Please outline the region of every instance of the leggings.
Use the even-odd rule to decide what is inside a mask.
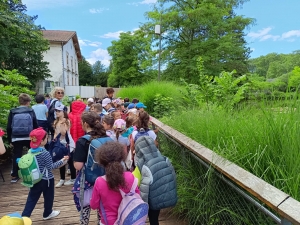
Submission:
[[[83,208],[83,215],[81,219],[80,220],[80,225],[88,225],[89,223],[91,209],[89,205]],[[99,223],[101,218],[99,210],[97,210],[97,216]]]

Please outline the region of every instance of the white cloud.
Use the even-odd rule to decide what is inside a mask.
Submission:
[[[115,32],[110,32],[100,36],[102,38],[111,38],[118,39],[120,35],[120,33],[123,33],[125,31],[119,31]]]
[[[82,46],[87,46],[86,41],[84,40],[79,39],[78,42],[79,40],[79,44],[82,48]]]
[[[83,40],[79,38],[79,43],[81,47],[86,46],[97,47],[101,47],[99,46],[103,44],[101,42],[93,41],[95,42],[88,40]]]
[[[271,27],[269,27],[262,29],[263,30],[259,30],[258,32],[250,32],[247,36],[254,39],[259,39],[263,37],[269,33],[272,29]]]
[[[100,13],[102,13],[103,11],[107,11],[110,9],[106,8],[101,8],[97,9],[95,8],[91,8],[93,9],[89,9],[89,12],[93,14]]]
[[[287,39],[293,37],[300,37],[300,30],[293,30],[286,32],[282,34],[282,39]]]
[[[143,4],[154,4],[158,1],[156,0],[144,0],[140,2],[136,2],[128,3],[126,4],[131,5],[137,6]]]
[[[264,41],[270,39],[272,39],[274,41],[278,40],[280,37],[279,35],[272,35],[268,34],[263,36],[260,38],[260,41]]]
[[[138,3],[142,4],[154,4],[158,1],[156,0],[142,0],[144,1]]]
[[[80,2],[82,2],[82,0],[22,0],[22,3],[27,6],[27,8],[28,10],[37,9],[52,8],[65,6],[69,6],[74,5]]]
[[[89,58],[87,58],[87,61],[91,64],[93,65],[95,62],[99,60],[103,65],[108,66],[109,66],[111,57],[110,56],[108,53],[109,52],[105,49],[98,48],[98,49],[92,52]]]

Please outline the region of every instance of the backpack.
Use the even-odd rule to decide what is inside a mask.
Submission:
[[[137,135],[136,133],[134,140],[134,144],[138,139],[139,137],[144,136],[149,136],[148,131],[150,130],[148,129],[145,130],[144,128],[140,128],[138,131]]]
[[[66,146],[60,142],[60,138],[61,134],[59,133],[56,138],[55,138],[50,142],[49,147],[49,152],[52,158],[53,162],[56,162],[60,160],[65,156],[69,155],[70,153],[69,142],[70,144],[68,134],[65,135],[67,144]]]
[[[35,156],[41,154],[44,149],[41,150],[37,152],[32,152],[32,149],[30,149],[27,154],[23,155],[20,159],[18,163],[19,169],[18,173],[19,177],[24,181],[21,184],[27,187],[33,187],[33,185],[37,183],[41,180],[44,173],[46,172],[47,175],[47,170],[46,166],[41,174],[37,160]]]
[[[54,100],[50,106],[48,110],[48,118],[47,116],[48,125],[51,129],[53,125],[53,123],[55,120],[55,115],[54,117],[55,111],[55,105],[58,100]]]
[[[84,174],[85,172],[85,180],[92,184],[92,186],[97,178],[97,177],[105,175],[105,169],[96,162],[94,158],[96,149],[98,148],[105,143],[109,141],[114,141],[109,137],[102,137],[104,138],[93,139],[90,144],[86,162],[85,165]],[[85,135],[81,138],[87,139],[86,140],[90,141],[91,136],[89,135]]]
[[[44,103],[47,107],[49,111],[49,109],[51,101],[51,99],[46,99],[44,102]]]
[[[113,225],[141,225],[146,223],[146,220],[148,215],[148,211],[149,207],[147,203],[143,201],[139,194],[136,193],[135,190],[138,184],[138,179],[134,177],[134,182],[129,193],[125,193],[120,189],[119,189],[121,196],[122,194],[122,199],[118,209],[118,216],[116,221]],[[108,224],[106,214],[101,200],[100,202],[100,208],[105,221],[105,224]],[[103,179],[106,180],[106,176],[102,176]]]
[[[26,111],[24,112],[12,112],[13,114],[11,127],[12,129],[12,135],[22,137],[27,136],[25,137],[29,137],[30,132],[33,130],[33,119],[30,113],[32,111]]]

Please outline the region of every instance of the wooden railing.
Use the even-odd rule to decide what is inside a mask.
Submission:
[[[167,125],[152,117],[151,123],[160,129],[159,130],[169,136],[175,141],[186,148],[200,159],[216,169],[218,171],[225,176],[242,189],[254,196],[280,215],[281,219],[280,224],[300,224],[300,202],[292,198],[292,197],[273,186],[242,168],[220,156],[211,150],[205,147],[188,137]]]

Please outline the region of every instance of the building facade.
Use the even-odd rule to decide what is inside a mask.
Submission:
[[[65,86],[78,86],[79,84],[78,62],[82,59],[79,43],[77,35],[75,31],[44,30],[43,33],[44,38],[48,40],[50,44],[50,47],[48,51],[44,53],[44,61],[50,62],[49,63],[48,67],[50,71],[51,77],[47,78],[47,80],[40,81],[38,84],[38,91],[40,94],[49,93],[54,86],[59,86],[65,88]]]

